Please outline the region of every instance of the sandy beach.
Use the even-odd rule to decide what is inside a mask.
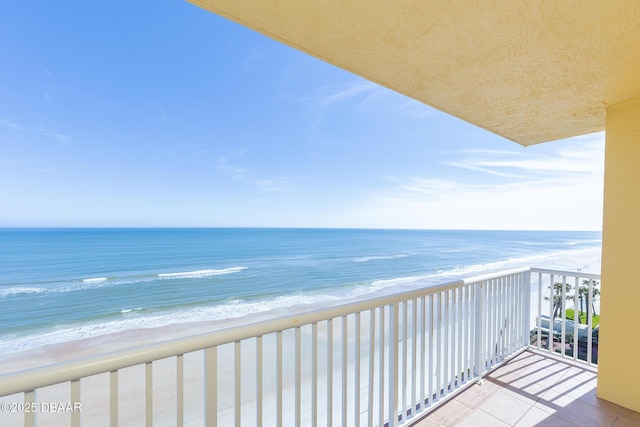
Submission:
[[[128,331],[66,343],[50,345],[33,350],[0,356],[0,367],[2,374],[94,356],[142,345],[205,333],[274,316],[270,313],[223,321],[180,324],[158,328]],[[144,364],[119,370],[119,425],[140,425],[144,419],[144,396],[145,374]],[[154,425],[175,425],[176,359],[170,358],[153,363],[154,411]],[[200,351],[184,355],[184,425],[193,426],[203,425],[204,353]],[[81,384],[82,416],[83,426],[101,426],[109,417],[109,378],[107,373],[84,379]],[[224,425],[234,420],[234,348],[232,343],[218,348],[218,421]],[[255,420],[256,354],[255,340],[249,340],[241,344],[242,420],[252,426]],[[263,337],[263,418],[267,426],[270,420],[275,421],[276,395],[276,338],[274,333]],[[295,383],[293,369],[295,365],[294,330],[283,332],[283,420],[294,419]],[[318,328],[318,413],[324,416],[327,396],[326,323],[319,323]],[[333,373],[334,405],[339,405],[341,392],[342,323],[337,319],[333,324]],[[311,326],[301,328],[301,378],[311,378]],[[38,390],[37,402],[69,402],[69,384],[62,384]],[[70,415],[65,411],[58,413],[38,413],[38,426],[54,426],[67,423]],[[311,406],[310,382],[302,382],[301,417],[310,423]],[[368,311],[361,316],[361,342],[364,349],[368,346],[369,329]],[[9,425],[22,419],[22,413],[0,413],[0,424]],[[365,374],[368,355],[363,354],[361,362],[363,364],[361,386],[368,387]],[[353,322],[348,323],[348,345],[352,347],[354,334]],[[22,402],[20,395],[1,399],[7,402]],[[350,377],[348,395],[353,396],[354,379]],[[353,350],[348,349],[348,365],[353,365]],[[340,411],[333,411],[337,423],[341,416]]]

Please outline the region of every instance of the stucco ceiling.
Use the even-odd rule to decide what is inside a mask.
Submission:
[[[189,0],[194,4],[251,28],[279,41],[523,145],[529,145],[604,130],[606,107],[640,97],[640,0],[597,1],[581,0],[543,1],[484,0],[466,1],[403,0],[385,1],[361,0],[260,0],[248,1],[226,0]]]

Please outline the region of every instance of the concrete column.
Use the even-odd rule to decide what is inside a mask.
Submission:
[[[632,101],[610,106],[607,110],[605,160],[601,308],[601,326],[599,334],[599,360],[597,396],[633,410],[640,412],[640,99]]]

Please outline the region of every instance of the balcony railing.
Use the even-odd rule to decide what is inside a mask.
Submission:
[[[405,425],[478,380],[487,372],[534,342],[536,347],[554,352],[557,332],[545,332],[543,314],[545,283],[576,276],[572,273],[527,268],[483,276],[226,329],[65,363],[0,376],[0,401],[10,410],[0,414],[0,425],[103,425],[109,420],[110,425],[237,425],[275,426],[290,425],[394,426]],[[538,289],[538,312],[531,315],[531,274]],[[45,411],[51,401],[68,404],[65,411]],[[564,322],[560,329],[560,344],[567,344],[567,327]],[[551,285],[549,313],[554,313],[556,298]],[[578,345],[580,328],[574,323],[573,344]],[[566,314],[566,295],[562,294],[561,314]],[[565,347],[560,347],[560,355],[569,355]],[[588,330],[587,339],[593,338],[593,332]],[[576,277],[591,279],[591,274]],[[575,350],[571,356],[579,360]]]
[[[531,272],[532,286],[537,297],[537,314],[531,336],[531,343],[534,348],[547,350],[552,353],[571,358],[575,361],[593,365],[597,364],[599,325],[598,306],[600,287],[600,274],[594,274],[541,269],[533,268]]]

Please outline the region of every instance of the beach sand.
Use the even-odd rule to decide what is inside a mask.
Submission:
[[[252,316],[248,319],[240,319],[172,325],[159,328],[127,331],[66,343],[45,346],[37,349],[0,356],[0,374],[74,360],[146,344],[199,334],[271,317],[273,313]],[[119,370],[119,425],[143,425],[145,416],[145,371],[144,364]],[[153,362],[153,401],[154,425],[176,425],[176,357]],[[198,351],[184,355],[184,421],[187,426],[204,426],[204,351]],[[109,374],[100,374],[81,381],[82,426],[103,426],[109,418]],[[235,418],[234,404],[234,345],[230,344],[218,347],[218,425],[232,425]],[[255,339],[241,343],[241,396],[243,425],[255,425],[256,351]],[[272,334],[263,337],[263,418],[265,425],[275,424],[276,412],[276,335]],[[282,361],[283,419],[286,426],[294,419],[295,399],[294,368],[295,364],[294,329],[282,333],[283,344]],[[333,417],[336,424],[341,421],[342,377],[342,321],[333,320],[333,373],[332,377],[333,399]],[[327,392],[327,323],[319,323],[318,328],[318,422],[325,423]],[[67,383],[40,389],[37,393],[37,402],[70,403],[70,387]],[[301,378],[311,378],[311,326],[301,327]],[[64,411],[59,413],[41,412],[37,415],[39,426],[69,425],[71,413]],[[305,426],[311,422],[311,385],[308,380],[301,383],[301,418]],[[368,354],[363,350],[361,361],[362,408],[364,408],[368,384]],[[348,366],[354,365],[354,321],[348,321]],[[368,311],[361,315],[361,346],[368,349],[369,329]],[[0,425],[12,425],[21,423],[22,413],[0,413]],[[347,395],[350,402],[349,419],[354,418],[353,402],[355,379],[351,375],[348,381]],[[0,398],[4,402],[22,402],[22,395]]]

